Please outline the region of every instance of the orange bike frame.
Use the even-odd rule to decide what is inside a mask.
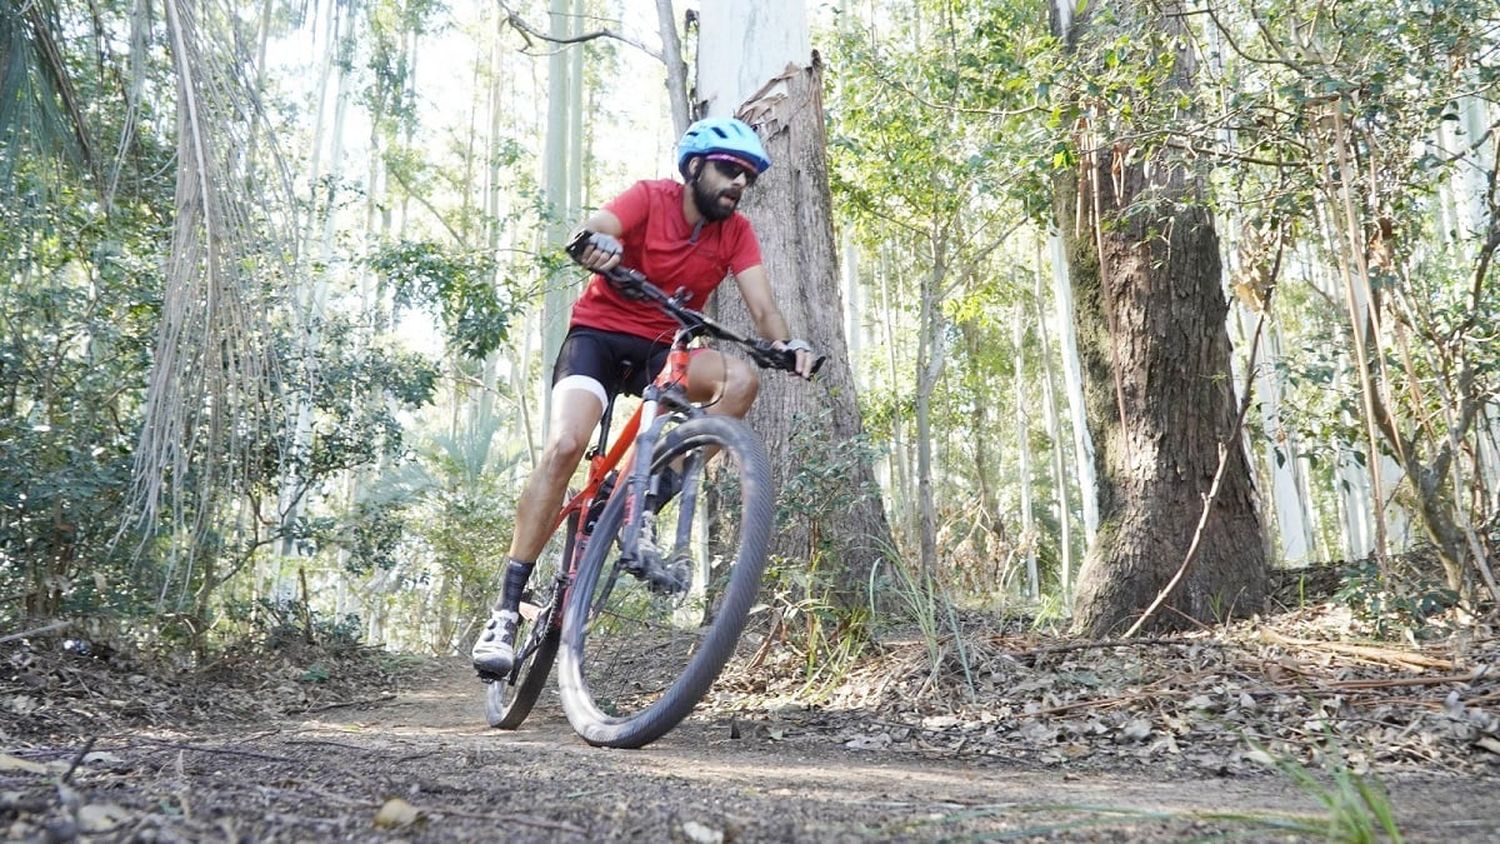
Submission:
[[[597,493],[606,475],[622,463],[629,465],[626,459],[633,451],[648,402],[643,401],[636,409],[619,434],[610,444],[606,452],[602,454],[596,452],[590,459],[588,477],[582,490],[564,504],[555,520],[549,533],[555,532],[571,514],[578,513],[580,518]],[[674,340],[665,365],[653,383],[655,387],[664,388],[685,383],[692,350]],[[565,561],[571,572],[575,560]]]

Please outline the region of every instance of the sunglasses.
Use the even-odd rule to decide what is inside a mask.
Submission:
[[[711,163],[718,172],[727,179],[732,181],[743,175],[747,186],[753,185],[759,176],[756,171],[733,162],[720,159],[710,159]]]

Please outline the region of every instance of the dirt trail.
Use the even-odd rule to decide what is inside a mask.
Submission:
[[[0,771],[0,791],[11,804],[13,838],[68,840],[57,827],[71,821],[86,840],[676,841],[1055,840],[1073,841],[1309,840],[1276,828],[1276,817],[1321,813],[1317,800],[1277,777],[1184,780],[1019,767],[994,757],[939,759],[918,754],[853,750],[826,738],[785,739],[745,721],[736,728],[728,718],[695,717],[644,751],[590,749],[572,734],[553,693],[544,698],[528,723],[516,733],[493,732],[482,723],[481,689],[460,660],[425,663],[405,678],[395,699],[328,709],[299,719],[188,733],[143,732],[101,737],[95,749],[103,754],[78,768],[71,778],[71,815],[58,807],[53,791],[25,772]],[[1403,832],[1412,841],[1500,841],[1500,812],[1482,782],[1451,780],[1389,784]],[[54,765],[67,762],[60,747]]]

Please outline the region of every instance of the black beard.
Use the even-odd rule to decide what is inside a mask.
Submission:
[[[720,197],[724,195],[724,191],[713,192],[704,187],[699,178],[694,178],[691,184],[693,201],[700,212],[707,220],[714,222],[726,219],[733,215],[735,208],[724,208],[718,201]]]

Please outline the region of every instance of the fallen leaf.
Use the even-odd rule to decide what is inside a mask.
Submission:
[[[875,750],[887,748],[892,742],[891,736],[887,733],[857,736],[844,743],[846,748],[858,750]]]
[[[421,811],[400,798],[393,798],[386,801],[378,811],[373,822],[376,827],[388,829],[409,826],[421,817]]]
[[[1242,758],[1270,767],[1276,767],[1277,763],[1276,759],[1263,749],[1254,749],[1244,753]]]
[[[49,773],[48,767],[42,764],[25,759],[4,754],[0,754],[0,771],[23,771],[28,773],[45,774]]]
[[[1091,755],[1095,751],[1091,746],[1078,742],[1071,742],[1062,746],[1061,751],[1065,756],[1071,759],[1077,759]]]
[[[682,830],[687,839],[695,844],[723,844],[725,837],[724,832],[694,821],[687,821],[683,823]]]
[[[115,804],[99,803],[82,806],[77,812],[77,821],[81,832],[88,834],[100,834],[109,832],[131,819],[132,815],[124,808]]]

